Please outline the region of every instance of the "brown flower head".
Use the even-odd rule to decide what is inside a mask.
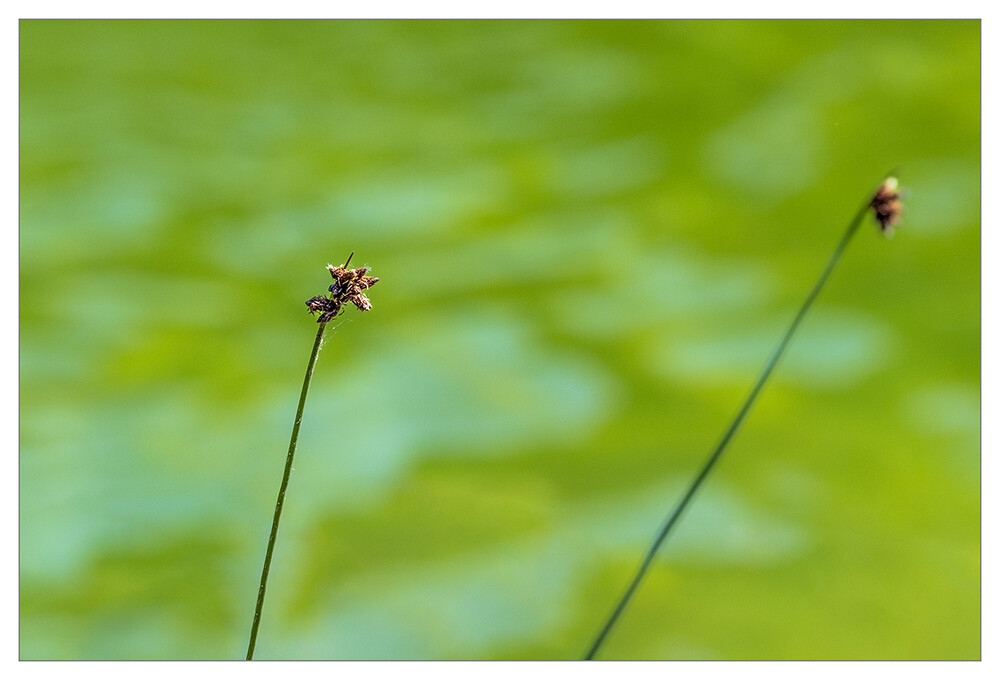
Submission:
[[[324,296],[316,296],[305,302],[309,309],[310,313],[323,312],[318,319],[318,323],[324,323],[335,317],[340,310],[341,305],[338,301],[330,299]]]
[[[891,237],[894,229],[898,222],[903,208],[901,200],[901,195],[898,184],[898,180],[894,177],[889,177],[884,181],[875,194],[871,202],[872,207],[883,234]]]
[[[370,268],[364,267],[353,269],[347,269],[348,264],[353,256],[353,251],[345,263],[339,267],[328,263],[327,267],[335,282],[329,286],[330,297],[317,296],[306,302],[311,314],[319,311],[323,312],[316,322],[324,323],[335,317],[340,311],[343,305],[348,302],[354,305],[361,311],[369,311],[372,306],[370,301],[363,292],[378,282],[380,278],[365,276]]]
[[[370,268],[364,267],[353,269],[346,268],[353,254],[353,252],[343,266],[326,265],[335,282],[329,288],[332,299],[353,304],[361,311],[367,311],[371,309],[371,303],[363,292],[379,281],[376,277],[365,276]]]

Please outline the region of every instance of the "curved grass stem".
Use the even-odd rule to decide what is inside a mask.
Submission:
[[[327,323],[320,323],[305,374],[292,431],[282,479],[278,494],[269,538],[263,565],[256,605],[250,635],[246,660],[252,660],[254,652],[265,594],[268,575],[272,558],[285,496],[289,481],[307,394]]]
[[[681,499],[670,513],[658,532],[633,578],[585,655],[584,660],[593,660],[622,614],[644,577],[656,554],[715,465],[745,418],[788,345],[795,332],[829,277],[867,213],[871,209],[873,199],[871,194],[851,221],[834,249],[818,279],[813,286],[778,344],[767,361],[759,377],[725,432],[688,486]]]

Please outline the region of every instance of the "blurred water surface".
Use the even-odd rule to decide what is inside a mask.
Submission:
[[[21,23],[20,426],[20,653],[26,659],[242,658],[285,448],[315,324],[302,303],[329,285],[324,265],[354,255],[379,277],[370,313],[347,312],[330,326],[308,403],[257,646],[257,658],[442,659],[577,658],[584,652],[684,484],[725,426],[862,198],[887,169],[901,165],[909,212],[895,239],[881,239],[873,223],[863,228],[726,457],[670,542],[602,654],[606,658],[755,659],[967,659],[979,657],[979,22],[574,22],[26,21]]]

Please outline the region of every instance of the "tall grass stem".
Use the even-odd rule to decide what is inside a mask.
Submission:
[[[644,557],[636,573],[585,655],[584,660],[593,660],[624,611],[647,572],[656,554],[707,477],[718,461],[748,413],[806,314],[819,294],[871,206],[872,198],[871,194],[851,221],[834,249],[818,279],[813,286],[778,344],[770,356],[756,382],[732,421],[687,488],[681,499],[669,514]]]
[[[282,479],[278,493],[269,539],[267,545],[254,615],[251,628],[246,660],[252,660],[256,642],[265,595],[267,582],[285,496],[289,481],[306,399],[327,323],[320,323],[305,374],[292,431]]]

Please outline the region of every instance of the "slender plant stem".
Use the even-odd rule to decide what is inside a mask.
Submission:
[[[637,572],[584,657],[586,661],[594,658],[640,584],[659,549],[717,462],[744,419],[785,350],[799,325],[824,285],[871,206],[871,195],[847,226],[839,242],[834,249],[825,267],[767,362],[755,384],[727,429],[687,488],[681,499],[668,516],[642,561]]]
[[[246,660],[252,660],[254,652],[265,594],[268,576],[286,491],[289,481],[307,394],[327,323],[320,323],[307,367],[301,391],[296,415],[292,430],[283,476],[277,498],[272,525],[265,555],[259,589],[250,635]]]

